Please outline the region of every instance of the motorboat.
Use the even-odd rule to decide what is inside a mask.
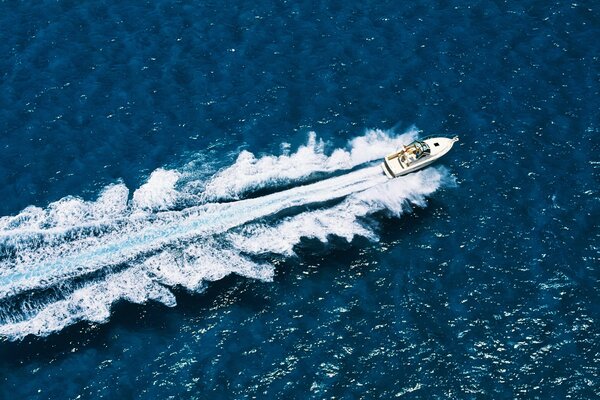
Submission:
[[[386,156],[382,164],[382,168],[386,176],[393,178],[401,176],[421,169],[437,160],[450,151],[455,142],[459,141],[458,137],[451,138],[439,137],[430,137],[420,140],[416,140],[396,152]]]

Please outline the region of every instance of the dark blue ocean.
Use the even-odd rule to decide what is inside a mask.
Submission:
[[[590,399],[600,396],[600,3],[591,1],[287,1],[14,1],[0,2],[0,399],[220,399],[239,398],[390,399]],[[378,166],[383,156],[418,138],[432,135],[461,138],[449,153],[432,167],[389,181]]]

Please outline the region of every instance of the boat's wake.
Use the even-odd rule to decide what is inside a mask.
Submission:
[[[231,273],[266,281],[273,278],[273,266],[256,261],[254,256],[267,253],[293,255],[295,246],[303,236],[326,241],[331,234],[350,240],[357,234],[377,241],[376,235],[362,219],[382,209],[398,217],[409,204],[423,205],[425,198],[449,179],[443,170],[431,168],[402,178],[388,180],[377,166],[356,167],[370,161],[380,159],[388,149],[411,140],[415,131],[396,137],[375,130],[349,143],[348,150],[338,149],[327,156],[322,145],[311,136],[308,144],[292,154],[257,158],[245,151],[234,166],[224,169],[205,182],[194,182],[176,171],[159,169],[129,198],[129,191],[122,183],[106,187],[95,202],[67,196],[45,208],[29,207],[16,216],[0,218],[0,335],[11,340],[29,335],[48,335],[78,321],[104,322],[109,318],[111,305],[120,299],[141,304],[151,299],[173,307],[176,301],[171,289],[178,286],[194,292],[202,291],[207,282],[218,280]],[[306,184],[306,179],[317,173],[335,173],[332,177]],[[255,197],[247,196],[251,191],[270,188],[271,194]],[[298,185],[276,192],[278,184],[287,187]],[[353,170],[341,175],[342,170]]]

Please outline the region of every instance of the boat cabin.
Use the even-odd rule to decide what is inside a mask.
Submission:
[[[400,163],[408,166],[413,162],[418,160],[431,154],[431,151],[429,145],[423,141],[415,141],[406,146],[399,152],[397,153]]]

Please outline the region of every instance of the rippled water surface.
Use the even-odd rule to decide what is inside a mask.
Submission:
[[[0,398],[583,398],[600,396],[600,156],[600,43],[600,11],[594,2],[369,2],[159,2],[7,2],[0,4],[0,339]],[[429,135],[460,136],[452,151],[433,167],[388,181],[377,165],[383,156],[416,138]]]

